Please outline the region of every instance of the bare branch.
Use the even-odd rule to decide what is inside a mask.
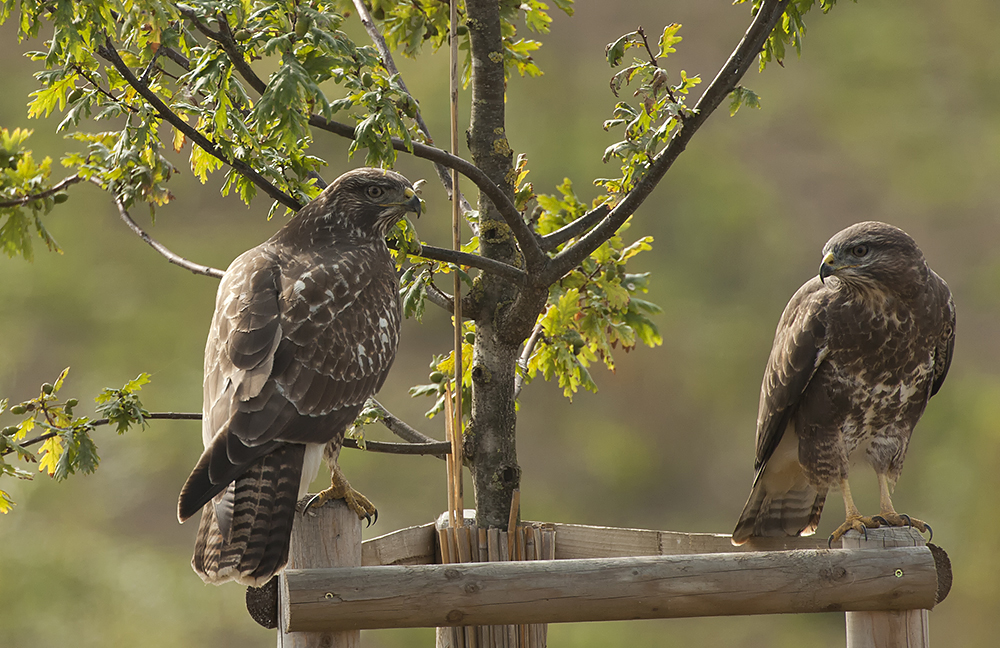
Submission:
[[[26,204],[36,200],[43,199],[58,193],[67,187],[82,181],[84,179],[76,173],[64,179],[50,188],[41,192],[17,198],[10,200],[0,201],[0,208],[5,208],[14,207]]]
[[[761,51],[766,40],[788,5],[789,0],[764,0],[745,35],[728,60],[708,87],[689,116],[674,133],[664,150],[657,156],[647,173],[614,209],[609,212],[599,225],[578,241],[554,257],[549,265],[541,274],[538,283],[548,285],[554,282],[578,265],[605,241],[612,236],[648,197],[700,127],[737,85]]]
[[[454,297],[441,289],[431,281],[426,284],[427,290],[427,299],[435,305],[452,314],[454,313]],[[463,313],[467,310],[463,308]]]
[[[411,443],[384,442],[369,440],[364,440],[364,447],[355,439],[346,437],[343,441],[343,447],[363,450],[371,452],[408,455],[431,455],[443,459],[451,451],[451,444],[447,442]]]
[[[218,278],[223,277],[224,271],[212,267],[194,263],[174,253],[147,234],[130,216],[124,204],[117,196],[112,193],[112,197],[119,212],[121,218],[133,232],[169,261],[196,274]]]
[[[231,167],[249,179],[273,199],[296,212],[303,206],[299,201],[279,189],[253,169],[249,164],[238,158],[228,156],[206,137],[178,116],[146,85],[141,82],[121,59],[110,38],[106,38],[105,45],[97,48],[96,53],[109,62],[129,85],[147,101],[157,112],[161,118],[183,133],[191,140],[205,151]]]
[[[504,277],[520,285],[527,281],[527,274],[514,266],[478,255],[466,253],[454,250],[430,246],[422,244],[420,252],[416,256],[452,264],[469,266]]]

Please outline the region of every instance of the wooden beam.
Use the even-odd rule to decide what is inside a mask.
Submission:
[[[934,607],[937,582],[935,560],[926,546],[872,550],[806,550],[518,562],[286,570],[282,584],[284,624],[289,631],[330,631],[347,629],[562,622],[862,610],[902,610]]]
[[[362,555],[361,562],[362,566],[433,564],[437,562],[435,539],[435,524],[433,522],[402,529],[364,541],[362,545]]]
[[[741,546],[733,547],[728,534],[694,533],[554,523],[556,543],[556,559],[607,558],[613,557],[694,554],[803,549],[827,549],[827,539],[814,537],[757,538]],[[362,564],[366,566],[436,564],[434,522],[407,528],[364,541]],[[467,509],[464,514],[469,521],[474,520],[475,510]],[[525,522],[531,526],[539,522]]]

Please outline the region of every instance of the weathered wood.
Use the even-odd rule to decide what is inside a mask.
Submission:
[[[732,546],[730,534],[693,533],[555,523],[556,541],[556,559],[569,559],[615,557],[651,555],[671,555],[807,549],[827,549],[827,538],[806,537],[756,538],[738,547]]]
[[[929,609],[909,609],[884,611],[854,611],[846,613],[847,648],[929,648]],[[924,539],[914,528],[889,528],[868,529],[865,536],[852,531],[843,536],[843,545],[847,548],[923,547],[927,544]],[[906,578],[904,568],[900,566],[893,571],[896,578]],[[933,606],[916,606],[928,608]]]
[[[287,574],[292,570],[312,569],[337,565],[339,569],[347,568],[358,569],[362,565],[361,532],[361,523],[357,515],[347,507],[343,500],[331,500],[321,507],[312,509],[309,514],[296,516],[291,538],[289,565],[279,578],[279,623],[277,648],[360,648],[360,631],[351,629],[321,629],[309,632],[302,632],[288,625],[290,600],[287,595]]]
[[[434,522],[402,529],[364,541],[362,545],[362,566],[434,564],[437,562],[436,549],[434,538]]]
[[[933,608],[938,580],[933,556],[925,546],[871,550],[807,550],[595,559],[300,570],[288,569],[282,582],[286,628],[297,631],[328,631],[345,629],[463,625],[491,625],[703,616]]]
[[[555,529],[555,559],[603,558],[650,555],[670,555],[827,548],[827,538],[801,537],[755,539],[739,547],[732,546],[729,534],[692,533],[555,523],[547,525]],[[433,522],[423,525],[407,528],[368,540],[363,543],[363,565],[403,565],[436,564],[438,560]],[[475,511],[468,508],[465,512],[466,519],[470,525],[475,517]],[[529,525],[541,524],[536,522],[525,522]]]

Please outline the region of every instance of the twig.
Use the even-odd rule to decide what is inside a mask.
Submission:
[[[651,62],[654,67],[660,68],[657,57],[653,53],[651,49],[645,32],[642,26],[638,26],[636,32],[640,35]],[[665,86],[668,97],[672,103],[677,104],[678,102],[676,97],[670,87],[669,83],[666,83]],[[685,116],[681,111],[678,111],[677,115],[677,119],[683,123]]]
[[[200,413],[181,413],[165,412],[163,413],[150,413],[143,417],[144,419],[159,420],[201,420],[202,416]],[[24,447],[32,446],[54,437],[61,433],[60,430],[43,434],[18,444],[19,446]],[[110,420],[105,418],[87,422],[89,426],[96,427],[110,424]],[[0,452],[0,456],[4,456],[14,451],[10,448],[6,448],[3,452]],[[66,428],[61,431],[68,431],[72,428]]]
[[[119,212],[120,217],[129,227],[132,231],[170,262],[196,274],[213,277],[220,279],[225,272],[216,268],[192,262],[171,251],[146,233],[130,216],[123,202],[112,191],[112,198]]]
[[[540,338],[542,330],[542,318],[539,319],[525,344],[517,363],[518,367],[521,371],[516,376],[515,380],[514,399],[518,397],[525,383],[525,377],[527,373],[527,365],[537,343]]]
[[[10,200],[0,201],[0,208],[6,208],[18,206],[26,204],[35,200],[40,200],[58,193],[67,187],[82,181],[84,179],[76,173],[64,179],[50,188],[39,193],[21,197]]]
[[[396,77],[401,88],[408,95],[413,98],[395,64],[390,50],[384,38],[375,25],[371,15],[363,0],[352,0],[360,20],[366,31],[378,50],[384,67],[389,74]],[[453,184],[446,167],[440,163],[434,163],[435,170],[450,200],[453,192]],[[418,108],[414,119],[419,129],[427,138],[429,142],[433,142],[433,138]],[[472,207],[460,193],[460,205],[464,213],[472,212]]]
[[[443,459],[451,450],[451,443],[438,441],[430,437],[425,436],[414,430],[382,408],[387,419],[392,419],[394,425],[401,425],[410,429],[415,437],[423,440],[407,443],[402,443],[371,441],[364,442],[365,450],[379,453],[413,455],[432,455]],[[203,418],[201,413],[183,413],[165,412],[163,413],[150,413],[142,418],[149,420],[184,420],[199,421]],[[18,444],[22,447],[27,447],[41,443],[60,434],[60,431],[52,431]],[[343,442],[344,447],[361,449],[356,439],[345,438]],[[105,418],[87,422],[90,426],[97,427],[110,424],[110,420]],[[10,454],[14,449],[8,448],[3,451],[0,456]],[[67,431],[72,428],[67,428],[61,431]]]
[[[139,80],[122,60],[109,37],[107,37],[104,45],[97,48],[96,53],[109,62],[129,85],[155,109],[161,118],[183,133],[196,144],[208,153],[231,167],[249,179],[273,199],[294,211],[301,209],[302,205],[299,201],[279,189],[253,169],[249,164],[238,158],[230,158],[205,136],[182,119],[175,113],[147,86]]]
[[[427,290],[427,299],[447,312],[453,314],[454,312],[454,297],[442,290],[431,281],[426,284]]]
[[[782,15],[790,0],[764,0],[745,35],[700,99],[688,118],[674,133],[664,150],[658,155],[646,174],[614,209],[593,229],[578,241],[555,256],[536,280],[541,285],[550,285],[578,265],[621,227],[651,193],[698,129],[732,91],[760,53],[767,38]]]

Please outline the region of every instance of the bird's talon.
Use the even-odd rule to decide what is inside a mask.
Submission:
[[[933,530],[930,525],[925,522],[924,525],[927,529],[929,533],[929,536],[927,542],[929,543],[932,541],[933,537]]]
[[[871,520],[876,522],[883,526],[889,526],[889,522],[883,517],[879,515],[875,515],[877,516],[872,516]]]
[[[900,514],[900,516],[905,522],[907,527],[912,527],[914,526],[910,517],[906,514]]]

